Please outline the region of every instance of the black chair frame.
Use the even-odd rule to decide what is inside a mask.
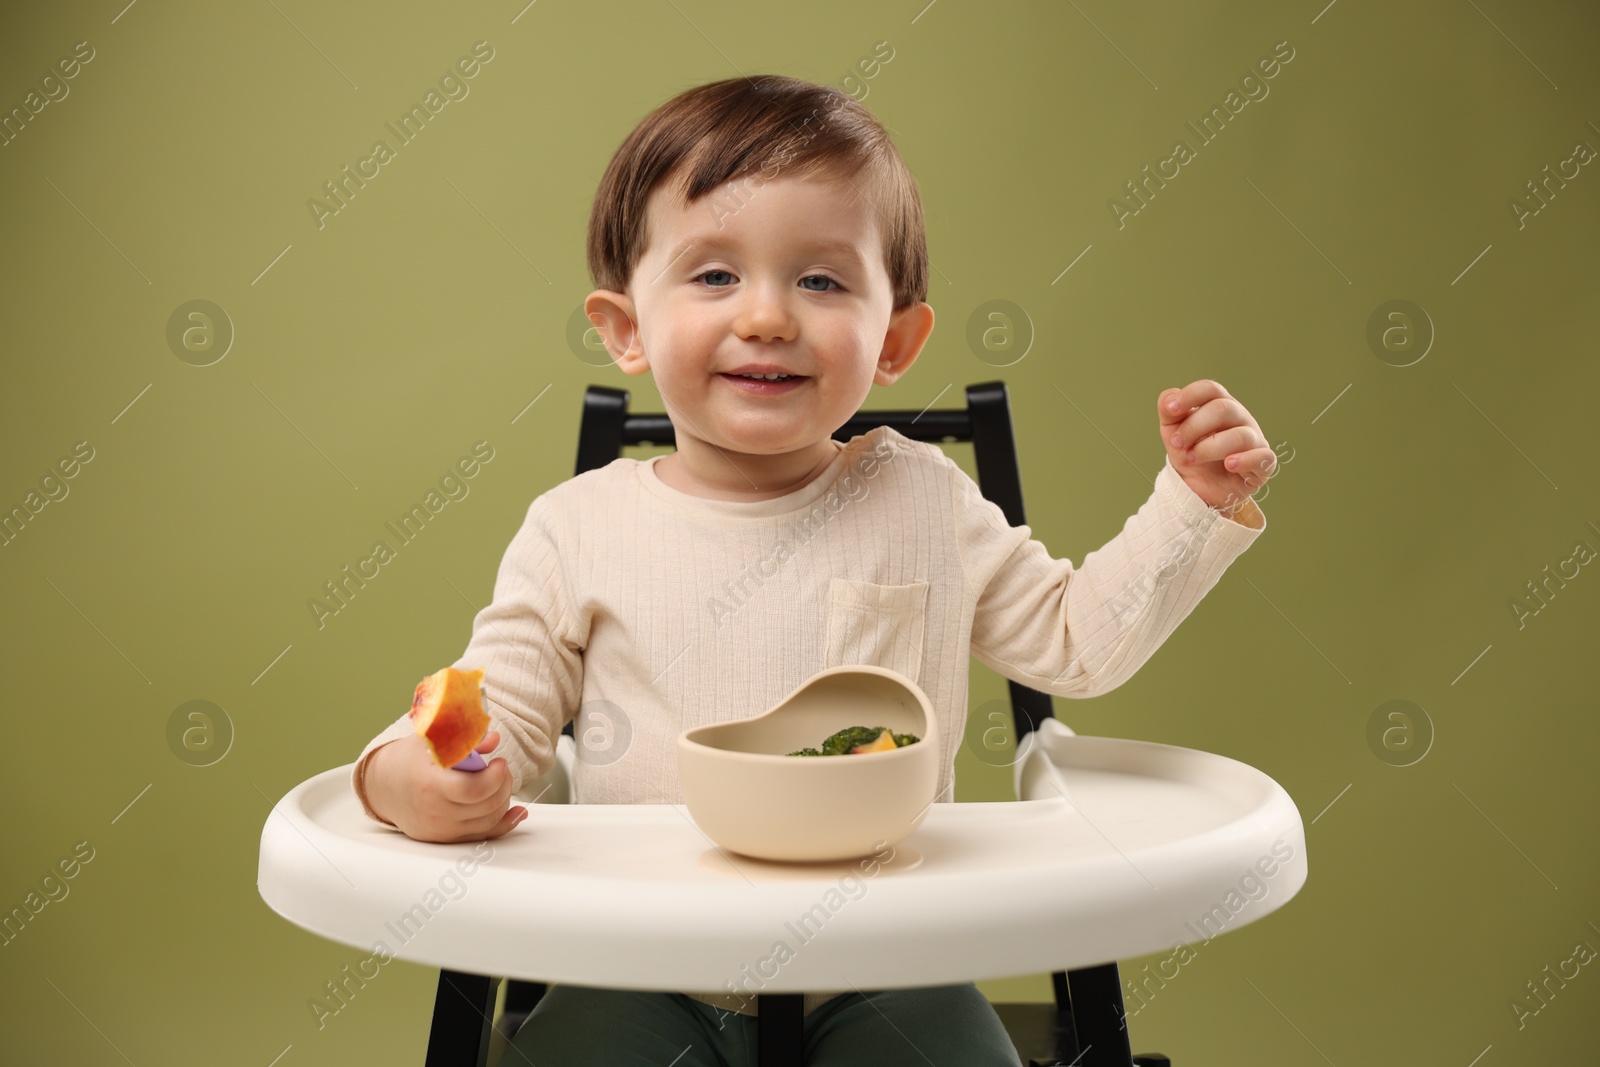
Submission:
[[[1131,1055],[1117,962],[1109,962],[1052,974],[1054,1004],[998,1004],[994,1006],[1028,1067],[1167,1067],[1171,1061],[1159,1054]],[[911,439],[928,442],[972,442],[981,493],[1001,508],[1010,526],[1025,524],[1021,485],[1007,389],[1001,380],[968,385],[966,409],[860,411],[831,436],[842,443],[883,424]],[[486,1067],[500,979],[441,969],[425,1067]],[[629,392],[591,384],[585,394],[575,473],[580,474],[612,463],[626,446],[674,446],[676,432],[667,414],[628,412]],[[758,1046],[760,1067],[802,1067],[802,994],[758,994]],[[547,983],[509,979],[499,1028],[509,1041],[546,992]],[[1053,714],[1052,696],[1008,679],[1017,741]],[[570,721],[563,732],[573,735]]]

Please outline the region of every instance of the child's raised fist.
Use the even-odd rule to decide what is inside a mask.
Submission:
[[[1277,466],[1276,455],[1252,415],[1217,382],[1201,379],[1179,389],[1163,390],[1158,399],[1159,429],[1172,467],[1207,505],[1231,516],[1248,516],[1255,509],[1249,498],[1269,479]]]

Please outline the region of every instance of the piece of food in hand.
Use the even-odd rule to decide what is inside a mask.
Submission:
[[[787,754],[791,756],[821,756],[888,751],[920,741],[917,736],[907,733],[896,734],[884,727],[870,727],[855,726],[838,731],[823,742],[820,750],[808,747]]]
[[[416,687],[410,714],[417,732],[427,743],[436,762],[449,769],[467,758],[487,733],[491,722],[481,703],[480,688],[484,672],[476,669],[463,671],[446,667],[422,680]]]

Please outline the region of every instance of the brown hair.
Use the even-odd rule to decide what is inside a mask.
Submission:
[[[599,184],[588,221],[587,264],[597,288],[625,292],[647,243],[647,202],[656,188],[673,181],[681,204],[690,205],[728,181],[754,175],[767,182],[781,173],[799,178],[817,174],[851,182],[872,209],[878,223],[896,309],[926,299],[928,263],[923,217],[916,183],[883,127],[860,103],[838,89],[780,75],[732,78],[695,87],[664,103],[638,124],[616,151]]]

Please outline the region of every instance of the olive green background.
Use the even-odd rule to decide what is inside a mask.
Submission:
[[[1600,147],[1596,11],[1572,3],[1016,4],[473,3],[440,8],[269,3],[227,6],[114,1],[61,10],[8,8],[0,27],[0,110],[16,107],[81,39],[96,55],[0,154],[4,220],[0,509],[17,507],[79,440],[95,455],[0,553],[5,614],[4,911],[17,906],[79,841],[95,856],[0,954],[0,1056],[9,1062],[134,1065],[420,1063],[437,972],[395,961],[320,1029],[306,1002],[367,953],[306,933],[269,910],[255,889],[259,835],[274,801],[306,777],[347,762],[406,705],[416,679],[457,656],[531,498],[571,475],[581,394],[590,382],[631,388],[636,409],[661,410],[649,379],[628,379],[567,337],[588,280],[582,246],[592,192],[616,144],[649,110],[686,87],[742,73],[779,72],[851,88],[893,132],[925,199],[938,327],[916,368],[867,407],[958,406],[965,384],[1002,377],[1010,386],[1030,522],[1052,553],[1082,563],[1145,499],[1163,457],[1153,405],[1161,389],[1210,377],[1244,401],[1281,457],[1262,504],[1270,528],[1132,681],[1092,703],[1055,702],[1075,730],[1198,747],[1258,766],[1290,791],[1306,820],[1310,881],[1281,911],[1202,947],[1130,1020],[1136,1050],[1162,1050],[1182,1065],[1586,1062],[1600,1038],[1600,975],[1590,963],[1520,1024],[1512,1002],[1582,945],[1600,947],[1595,640],[1600,580],[1586,565],[1520,626],[1509,601],[1600,536],[1593,439],[1600,176],[1591,162],[1521,227],[1509,202],[1581,142]],[[305,605],[481,439],[495,456],[418,539],[320,630]],[[423,132],[320,229],[306,205],[480,39],[496,54]],[[220,305],[237,335],[220,361],[196,367],[168,347],[168,318],[192,299]],[[169,748],[168,721],[189,700],[216,703],[234,733],[222,759],[194,767]],[[1210,145],[1187,130],[1282,40],[1296,54]],[[1107,202],[1182,137],[1198,156],[1120,229]],[[1009,800],[1010,768],[962,753],[958,800]],[[969,346],[968,323],[995,299],[1016,304],[1009,347]],[[1393,299],[1424,310],[1385,347],[1368,345],[1368,320]],[[1423,709],[1385,745],[1368,745],[1368,720],[1391,699]],[[1046,975],[983,982],[993,999],[1048,999]],[[1002,679],[974,664],[973,714],[1005,694]],[[866,79],[855,65],[885,40],[894,57]],[[1130,981],[1166,956],[1121,961]]]

